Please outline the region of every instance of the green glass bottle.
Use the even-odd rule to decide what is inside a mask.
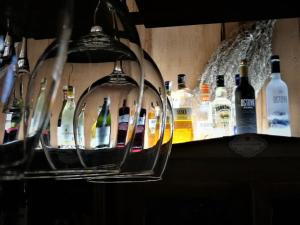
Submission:
[[[110,101],[109,97],[105,97],[104,100],[101,111],[97,119],[96,126],[95,143],[95,147],[98,148],[102,148],[109,147],[110,145],[111,124],[111,116],[109,108],[110,102]]]

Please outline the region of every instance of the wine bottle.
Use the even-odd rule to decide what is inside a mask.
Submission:
[[[256,133],[257,131],[256,118],[256,112],[255,93],[254,89],[251,85],[248,80],[248,71],[247,62],[246,60],[242,60],[240,64],[240,83],[238,87],[236,88],[235,92],[236,124],[237,130],[237,134],[252,133]]]
[[[110,147],[111,124],[111,116],[109,107],[110,105],[110,101],[109,97],[105,97],[104,100],[101,111],[97,119],[96,127],[95,142],[95,147],[97,148],[101,148]]]
[[[231,113],[232,111],[231,119],[232,133],[233,135],[237,134],[236,122],[236,118],[235,101],[235,92],[237,87],[239,86],[240,82],[240,76],[241,75],[237,74],[235,76],[235,85],[232,92],[232,97],[231,102],[232,108]]]
[[[143,150],[144,146],[145,127],[146,115],[146,110],[145,108],[141,108],[139,115],[139,116],[137,124],[134,138],[133,143],[131,150],[131,152],[139,152]]]
[[[130,116],[130,108],[126,105],[127,103],[125,98],[123,101],[123,105],[119,110],[119,118],[118,125],[117,142],[117,148],[123,148],[125,145],[127,136],[129,120]]]
[[[280,60],[278,55],[273,55],[271,58],[272,71],[271,78],[266,88],[266,95],[267,115],[267,119],[268,123],[267,128],[267,133],[271,135],[286,136],[291,136],[291,132],[289,116],[289,107],[288,88],[285,82],[281,79],[280,66]]]
[[[230,127],[231,107],[231,103],[229,99],[227,97],[227,92],[224,85],[224,76],[222,75],[218,75],[217,78],[217,85],[215,93],[215,98],[212,103],[212,113],[213,121],[214,137],[218,137],[227,136],[231,135]]]
[[[27,38],[23,37],[22,40],[21,50],[20,51],[17,64],[18,64],[18,73],[29,73],[30,69],[29,64],[27,53]]]
[[[1,61],[0,68],[10,64],[12,60],[12,59],[15,55],[15,51],[14,42],[13,38],[11,34],[11,29],[8,21],[8,25],[7,28],[8,30],[5,37],[4,43],[3,50],[1,58]]]
[[[57,128],[57,142],[58,148],[60,148],[62,143],[62,130],[61,125],[62,113],[65,107],[67,100],[68,96],[67,94],[68,90],[68,86],[63,86],[63,101],[61,109],[58,117]]]
[[[35,106],[32,117],[29,130],[29,136],[31,136],[35,134],[37,132],[41,122],[44,116],[43,109],[45,102],[45,91],[47,83],[47,79],[46,78],[42,78],[40,84],[40,88]]]
[[[192,115],[193,99],[193,95],[190,90],[186,87],[185,82],[185,75],[183,74],[179,74],[177,78],[178,80],[178,90],[174,92],[172,92],[173,109],[174,119],[174,128],[173,143],[179,143],[191,141],[193,140],[193,136]]]
[[[22,107],[20,102],[15,96],[13,102],[13,103],[11,108],[10,108],[8,113],[6,113],[5,126],[4,138],[3,143],[5,143],[17,140],[17,138],[20,126],[21,117],[21,113]]]
[[[69,85],[68,87],[67,96],[67,100],[64,108],[62,112],[61,123],[61,148],[66,149],[71,149],[75,148],[74,134],[73,131],[73,121],[75,109],[74,93],[75,93],[74,87]]]

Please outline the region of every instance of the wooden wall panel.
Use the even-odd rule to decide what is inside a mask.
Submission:
[[[174,89],[177,89],[177,74],[184,73],[187,75],[187,84],[192,90],[195,86],[198,79],[211,55],[216,49],[220,42],[220,24],[213,24],[211,25],[201,25],[185,26],[161,28],[152,28],[144,29],[141,25],[139,28],[139,32],[141,35],[142,45],[147,52],[153,57],[165,79],[173,81],[173,85]]]

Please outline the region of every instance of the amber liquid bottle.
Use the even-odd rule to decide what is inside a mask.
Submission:
[[[183,74],[179,74],[178,77],[178,90],[172,93],[173,108],[174,120],[174,128],[173,143],[177,143],[188,142],[193,140],[192,114],[193,96],[190,90],[186,87],[185,82],[185,75]]]

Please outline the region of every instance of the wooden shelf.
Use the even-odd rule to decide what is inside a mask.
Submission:
[[[299,149],[300,143],[300,138],[292,137],[283,137],[263,135],[244,135],[221,138],[173,145],[172,153],[168,165],[165,177],[167,182],[191,183],[204,183],[245,182],[249,183],[254,182],[295,182],[300,181],[300,153]]]

